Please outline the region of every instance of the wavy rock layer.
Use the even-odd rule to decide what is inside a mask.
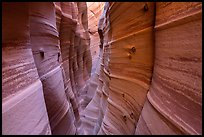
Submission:
[[[85,85],[85,81],[91,76],[91,53],[89,49],[90,40],[88,32],[87,12],[86,3],[73,3],[32,2],[27,3],[3,3],[3,42],[2,46],[3,52],[2,68],[3,80],[2,86],[3,90],[2,94],[3,96],[3,134],[77,134],[77,128],[80,123],[79,111],[80,93],[83,89]],[[18,20],[18,26],[14,23]]]
[[[185,3],[156,3],[155,45],[155,56],[153,76],[151,85],[147,96],[147,100],[141,114],[136,130],[135,134],[202,134],[202,83],[201,85],[202,79],[202,60],[201,56],[202,50],[202,31],[202,4],[194,2],[187,2]]]
[[[95,95],[93,101],[97,102],[98,110],[98,115],[95,119],[95,129],[93,134],[133,134],[135,130],[135,126],[139,118],[140,113],[142,108],[145,101],[146,94],[148,90],[150,85],[150,81],[152,73],[153,61],[153,39],[154,7],[154,3],[148,3],[149,11],[144,11],[144,4],[138,3],[120,3],[106,3],[104,12],[99,23],[102,26],[99,26],[103,33],[103,54],[99,76],[99,84]],[[137,12],[132,12],[133,8]],[[117,25],[121,27],[113,27]],[[134,16],[136,18],[131,18]]]
[[[96,119],[97,114],[95,114],[96,110],[98,110],[98,108],[92,105],[93,103],[92,101],[90,104],[90,102],[94,95],[96,91],[99,81],[99,74],[101,58],[102,53],[102,49],[99,49],[100,41],[98,31],[98,20],[102,12],[104,3],[100,2],[89,2],[87,3],[88,9],[88,18],[89,22],[88,26],[89,30],[88,30],[90,37],[90,49],[92,57],[92,68],[91,75],[90,79],[86,81],[86,86],[83,92],[84,92],[83,102],[83,108],[80,114],[81,120],[82,125],[81,126],[83,130],[80,130],[79,134],[91,134],[92,131],[87,131],[89,130],[93,130],[94,124],[91,124],[95,117]]]
[[[98,32],[98,22],[103,10],[104,6],[104,2],[87,2],[87,6],[88,22],[88,30],[90,37],[90,47],[92,58],[92,76],[96,70],[97,65],[96,65],[98,61],[99,52],[100,38]]]
[[[101,80],[98,85],[98,98],[94,99],[101,102],[96,102],[99,109],[95,127],[95,134],[186,134],[202,134],[202,104],[201,79],[202,75],[201,66],[201,56],[202,48],[201,44],[202,14],[202,7],[201,3],[192,3],[188,2],[180,3],[124,3],[106,3],[104,14],[100,20],[101,24],[100,29],[102,29],[103,59],[101,66],[99,80]],[[154,63],[154,70],[152,73],[152,67]]]
[[[103,2],[44,2],[10,3],[2,2],[2,20],[2,128],[3,134],[107,134],[134,134],[139,135],[154,134],[202,134],[202,86],[201,82],[202,74],[201,68],[202,62],[201,54],[202,50],[201,42],[202,18],[202,2],[183,2],[179,3],[173,2]]]
[[[67,123],[69,123],[73,125],[74,119],[72,118],[72,114],[70,104],[67,100],[64,87],[62,72],[59,61],[60,51],[59,42],[59,38],[56,26],[55,10],[53,9],[55,8],[53,3],[40,3],[34,2],[30,4],[30,15],[31,45],[36,66],[43,85],[43,89],[49,120],[51,128],[53,134],[68,134],[66,133],[75,134],[77,129],[73,126],[68,126]]]
[[[2,134],[51,134],[50,126],[47,112],[43,94],[43,89],[34,60],[31,48],[30,34],[29,23],[29,3],[3,3],[2,6],[3,7],[2,12],[2,51]]]

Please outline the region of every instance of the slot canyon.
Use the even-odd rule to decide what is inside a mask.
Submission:
[[[2,135],[9,135],[131,135],[202,135],[202,2],[2,2]]]

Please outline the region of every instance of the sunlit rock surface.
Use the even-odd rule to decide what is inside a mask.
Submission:
[[[61,135],[90,134],[120,135],[129,134],[144,135],[173,134],[202,134],[202,65],[202,37],[202,2],[99,2],[27,2],[23,3],[15,2],[7,3],[3,1],[2,6],[2,134],[57,134]]]
[[[156,3],[155,37],[155,55],[153,77],[150,89],[147,95],[147,99],[142,111],[135,133],[138,134],[202,134],[202,69],[202,37],[202,3],[196,2],[189,2],[179,3],[173,2],[175,3]]]
[[[99,29],[103,30],[102,42],[103,46],[103,57],[100,68],[99,81],[96,93],[87,108],[90,108],[91,114],[86,114],[89,120],[89,128],[86,133],[89,134],[202,134],[202,104],[201,79],[202,75],[201,66],[201,54],[202,50],[201,46],[202,14],[202,7],[201,3],[191,3],[187,2],[181,3],[113,3],[105,3],[105,10],[99,22]],[[138,12],[129,12],[134,10],[138,9]],[[134,63],[131,70],[131,62],[135,62]]]
[[[136,125],[146,97],[146,94],[149,88],[153,65],[153,43],[154,7],[154,3],[147,3],[149,7],[148,11],[143,10],[145,3],[120,3],[106,3],[104,12],[99,23],[103,33],[103,54],[100,68],[99,81],[99,85],[97,89],[95,96],[98,108],[98,114],[96,118],[96,122],[95,127],[94,134],[133,134],[135,130],[135,125]],[[133,13],[132,10],[138,11]],[[113,27],[117,25],[119,27]]]

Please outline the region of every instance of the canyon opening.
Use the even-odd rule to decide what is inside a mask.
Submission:
[[[124,135],[175,135],[179,134],[202,135],[202,129],[202,6],[202,2],[2,2],[2,135],[9,135],[19,134],[26,135]]]

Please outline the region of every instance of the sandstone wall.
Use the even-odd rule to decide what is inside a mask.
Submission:
[[[135,134],[202,134],[202,79],[202,42],[202,31],[202,3],[196,2],[188,2],[178,3],[174,2],[170,3],[164,3],[160,2],[156,4],[155,38],[155,55],[153,76],[152,81],[142,113],[136,129]]]
[[[51,134],[50,126],[46,107],[45,102],[43,90],[42,83],[38,74],[31,48],[29,16],[29,3],[8,3],[4,2],[6,3],[2,3],[2,61],[2,134]]]
[[[139,135],[154,134],[202,134],[202,65],[202,37],[202,2],[108,2],[104,3],[100,2],[27,2],[23,3],[15,2],[10,3],[2,2],[2,11],[2,134],[9,134],[107,134],[134,134]]]
[[[90,38],[90,46],[89,48],[91,52],[92,68],[91,75],[90,79],[87,80],[85,84],[85,86],[81,93],[82,96],[81,97],[82,99],[80,103],[81,109],[82,107],[80,114],[81,124],[79,130],[80,128],[79,134],[89,134],[92,132],[86,130],[92,130],[92,129],[94,125],[90,125],[94,119],[93,118],[92,112],[95,112],[95,109],[97,109],[97,108],[93,108],[92,105],[87,105],[93,103],[90,103],[90,102],[94,95],[96,91],[96,89],[98,85],[98,72],[100,64],[100,59],[99,52],[100,50],[100,55],[102,55],[101,50],[102,52],[101,48],[99,51],[99,44],[98,25],[98,20],[103,9],[103,2],[87,2],[87,6],[88,6],[87,10],[88,20],[88,30]]]
[[[108,6],[101,17],[99,29],[102,30],[103,57],[101,65],[98,88],[93,100],[97,100],[93,106],[97,106],[97,114],[94,129],[94,134],[186,134],[202,134],[202,104],[201,79],[202,75],[201,66],[201,56],[202,48],[201,44],[202,14],[202,4],[198,2],[170,3],[163,2],[151,3],[130,3],[111,2],[104,4]]]
[[[90,37],[90,47],[92,58],[92,76],[96,70],[97,64],[99,53],[100,49],[99,51],[100,40],[98,32],[98,22],[101,15],[103,11],[104,6],[104,2],[87,2],[87,6],[88,22],[88,30]]]
[[[103,48],[104,52],[103,61],[104,66],[101,66],[101,74],[100,76],[102,80],[101,93],[101,101],[100,103],[102,111],[101,114],[103,118],[101,124],[98,134],[133,134],[142,108],[145,101],[146,94],[148,90],[150,85],[150,81],[152,73],[153,61],[153,50],[154,42],[153,36],[154,14],[154,3],[146,3],[148,7],[148,11],[144,9],[145,3],[123,3],[117,2],[115,3],[109,3],[109,5],[105,17],[107,21],[103,21],[108,23],[103,29],[104,37]],[[134,10],[136,12],[131,12]]]
[[[3,84],[2,82],[3,108],[2,116],[3,122],[3,134],[77,134],[77,128],[80,123],[79,111],[80,93],[85,86],[85,81],[91,76],[91,54],[89,48],[90,40],[88,32],[88,25],[86,3],[66,2],[55,3],[51,2],[29,2],[27,3],[3,3],[3,43],[2,50],[3,55],[2,66]]]
[[[73,115],[72,108],[70,104],[67,100],[65,92],[61,66],[59,58],[61,54],[60,49],[59,33],[57,32],[55,12],[55,8],[52,2],[49,3],[45,2],[44,3],[40,2],[34,2],[30,4],[30,25],[31,45],[36,66],[43,85],[43,90],[47,109],[51,128],[53,134],[76,134],[76,129],[73,124],[74,120],[72,116]],[[67,125],[68,122],[72,126]]]

